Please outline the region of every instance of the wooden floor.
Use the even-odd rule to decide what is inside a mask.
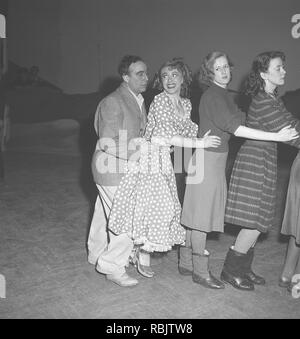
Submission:
[[[86,260],[86,240],[95,194],[87,170],[83,170],[81,157],[75,156],[67,156],[51,154],[25,153],[12,152],[5,154],[6,175],[5,182],[0,183],[0,273],[6,278],[6,299],[0,299],[0,318],[57,318],[138,319],[142,318],[155,319],[268,318],[300,318],[300,299],[293,299],[286,291],[277,285],[278,278],[283,263],[286,246],[286,239],[279,238],[280,222],[289,168],[281,166],[279,174],[277,221],[270,233],[257,244],[256,256],[254,266],[256,271],[267,278],[267,286],[257,287],[254,292],[240,292],[227,285],[225,290],[217,291],[206,289],[192,282],[190,277],[179,276],[177,269],[177,253],[176,249],[163,256],[156,256],[151,260],[156,274],[152,279],[140,277],[133,267],[128,268],[131,274],[140,280],[139,285],[133,288],[121,288],[105,279]],[[227,226],[226,233],[209,239],[208,248],[212,254],[211,267],[214,274],[219,275],[221,270],[226,251],[233,241],[236,230]]]

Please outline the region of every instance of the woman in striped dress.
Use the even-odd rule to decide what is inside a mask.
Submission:
[[[225,215],[225,222],[245,227],[239,232],[234,246],[229,249],[220,278],[241,290],[254,290],[254,284],[265,285],[265,280],[253,273],[251,269],[254,253],[254,246],[260,234],[267,232],[274,222],[276,202],[277,176],[277,144],[273,142],[267,142],[247,140],[241,148],[235,160],[229,187]],[[286,126],[291,126],[300,131],[300,121],[296,119],[286,109],[283,103],[277,96],[277,87],[284,84],[286,72],[284,68],[285,55],[281,52],[273,51],[262,53],[255,58],[247,81],[246,93],[252,95],[252,101],[247,115],[246,126],[271,132],[275,132]],[[289,141],[289,144],[300,147],[300,138]]]
[[[232,134],[237,136],[251,139],[284,141],[293,139],[293,132],[288,136],[283,136],[282,132],[276,133],[261,131],[244,126],[245,114],[239,110],[233,99],[226,89],[231,80],[231,63],[227,55],[221,52],[215,51],[208,54],[201,65],[200,79],[210,86],[202,95],[199,108],[199,119],[200,123],[198,137],[204,136],[206,131],[210,130],[212,134],[220,137],[221,145],[217,148],[208,148],[204,150],[196,150],[193,155],[189,164],[187,181],[181,218],[181,222],[186,228],[186,237],[185,246],[180,246],[179,273],[183,275],[191,275],[194,282],[208,288],[215,289],[224,289],[224,284],[212,275],[209,269],[209,253],[206,249],[206,240],[207,234],[214,231],[223,233],[224,225],[224,218],[227,190],[225,171],[228,152],[228,142]]]

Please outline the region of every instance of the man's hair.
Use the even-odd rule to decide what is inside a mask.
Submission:
[[[125,55],[121,60],[118,67],[118,72],[120,76],[121,77],[125,75],[128,75],[128,72],[130,65],[139,61],[143,62],[143,60],[141,57],[132,55]]]

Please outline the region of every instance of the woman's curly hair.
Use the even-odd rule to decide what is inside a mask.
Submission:
[[[192,73],[188,66],[184,62],[182,58],[177,57],[165,62],[159,69],[157,73],[155,75],[153,82],[153,88],[162,91],[163,89],[161,74],[162,69],[166,67],[170,69],[175,69],[179,71],[182,75],[183,77],[183,82],[181,86],[180,96],[184,98],[189,98],[190,96],[190,88],[192,81]]]
[[[245,91],[244,89],[245,94],[254,97],[260,90],[264,91],[265,83],[260,74],[262,72],[267,72],[272,59],[279,58],[284,62],[285,60],[285,54],[280,51],[267,51],[269,52],[264,52],[257,55],[252,64],[251,70],[246,80],[245,85]]]
[[[218,51],[213,51],[208,54],[204,59],[200,66],[199,75],[199,79],[200,83],[205,83],[203,84],[209,85],[213,82],[214,78],[214,64],[216,60],[217,59],[221,57],[225,57],[227,60],[230,67],[230,71],[231,71],[234,65],[226,53]]]

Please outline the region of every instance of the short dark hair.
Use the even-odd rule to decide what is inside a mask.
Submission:
[[[140,61],[144,62],[142,58],[138,56],[130,55],[125,55],[121,60],[118,67],[118,72],[120,76],[121,77],[128,74],[128,72],[130,65],[139,61]]]
[[[183,82],[181,86],[180,96],[184,98],[186,98],[190,97],[190,86],[192,82],[192,73],[189,68],[184,62],[182,58],[177,57],[165,62],[159,69],[154,78],[153,87],[154,88],[158,90],[162,91],[163,89],[161,74],[162,69],[166,67],[172,69],[176,69],[182,74],[183,78]]]
[[[268,51],[258,54],[252,63],[252,67],[250,72],[245,83],[245,94],[254,97],[260,90],[264,91],[265,81],[261,77],[260,73],[262,72],[264,73],[268,71],[269,66],[272,59],[279,58],[285,63],[285,54],[280,51]]]

